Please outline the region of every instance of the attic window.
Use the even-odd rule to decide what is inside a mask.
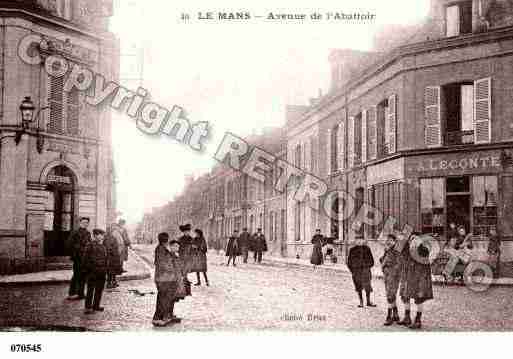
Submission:
[[[464,34],[468,34],[472,32],[472,0],[468,0],[466,1],[462,1],[456,4],[452,5],[446,7],[446,36],[449,37],[456,36]]]

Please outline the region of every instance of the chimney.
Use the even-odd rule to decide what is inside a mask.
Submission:
[[[331,91],[341,87],[350,80],[353,75],[360,69],[369,63],[374,58],[376,54],[372,52],[368,52],[349,49],[339,49],[335,50],[332,50],[328,58],[331,70]]]

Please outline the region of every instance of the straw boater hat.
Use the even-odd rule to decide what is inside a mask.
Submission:
[[[189,224],[184,224],[186,225],[181,225],[179,226],[179,230],[182,232],[190,231],[191,229],[191,225]]]

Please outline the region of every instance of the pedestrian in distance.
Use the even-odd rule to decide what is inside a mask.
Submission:
[[[181,322],[181,318],[176,317],[174,314],[175,303],[179,300],[185,298],[186,294],[184,290],[185,276],[186,274],[183,262],[179,255],[179,242],[175,240],[170,241],[168,233],[163,232],[158,234],[158,244],[155,250],[154,265],[155,263],[155,280],[157,291],[156,309],[154,314],[152,323],[156,326],[163,326],[172,323],[177,323]]]
[[[90,221],[89,217],[80,217],[79,230],[72,231],[69,238],[70,248],[70,257],[73,263],[73,273],[70,285],[67,300],[80,300],[85,298],[85,280],[83,266],[83,258],[85,250],[91,241],[91,234],[88,229]]]
[[[122,263],[121,256],[118,239],[116,238],[116,234],[119,235],[119,232],[112,229],[116,226],[112,224],[105,236],[103,243],[107,250],[108,255],[109,259],[109,266],[107,276],[107,281],[106,288],[110,289],[115,288],[119,286],[116,276],[122,274]]]
[[[312,238],[311,242],[313,245],[311,257],[310,261],[314,266],[315,270],[316,266],[321,265],[324,263],[324,257],[322,247],[324,246],[325,242],[324,236],[322,236],[321,231],[320,229],[316,229],[316,233],[315,234]]]
[[[384,325],[389,326],[400,321],[397,305],[397,293],[399,288],[401,273],[400,253],[396,249],[397,237],[393,234],[389,234],[385,242],[385,247],[384,254],[380,259],[382,270],[384,277],[385,289],[388,306],[386,319]]]
[[[372,276],[371,269],[374,265],[374,259],[371,250],[368,246],[363,238],[358,238],[355,245],[351,248],[349,252],[347,265],[351,273],[355,289],[358,295],[359,301],[358,307],[363,307],[364,305],[362,294],[364,290],[366,294],[366,305],[369,307],[375,307],[377,306],[371,302],[370,295],[373,289],[372,290],[371,282]]]
[[[258,228],[253,240],[254,244],[254,262],[257,263],[261,263],[262,259],[263,253],[267,251],[267,245],[266,240],[261,228]]]
[[[84,269],[87,280],[87,293],[85,303],[85,314],[91,314],[97,311],[104,311],[104,308],[100,306],[102,295],[104,288],[109,265],[107,249],[103,243],[105,232],[100,229],[93,229],[93,238],[90,244],[87,246],[84,257]]]
[[[186,273],[190,273],[192,266],[191,264],[192,238],[190,234],[192,228],[190,224],[186,224],[179,226],[179,230],[183,233],[178,239],[179,245],[179,255],[184,264]]]
[[[118,224],[119,227],[121,232],[123,245],[120,249],[120,254],[122,262],[122,269],[121,267],[122,272],[126,272],[126,271],[123,267],[124,261],[125,263],[128,259],[128,250],[131,246],[131,241],[130,241],[128,232],[126,228],[126,221],[123,219],[119,219]]]
[[[500,272],[500,266],[501,244],[502,240],[500,235],[499,235],[495,226],[491,226],[489,230],[489,242],[488,246],[487,251],[489,257],[488,260],[491,265],[493,269],[493,274],[494,278],[499,278]]]
[[[207,273],[207,243],[204,237],[203,233],[201,229],[194,229],[195,236],[192,240],[192,270],[196,273],[197,281],[195,285],[200,287],[201,283],[200,274],[202,272],[207,286],[209,286],[209,283]]]
[[[236,229],[235,229],[232,236],[230,236],[227,244],[226,251],[226,255],[228,258],[227,266],[231,265],[230,264],[230,261],[232,261],[234,268],[236,265],[236,258],[239,254],[240,255],[238,230]]]
[[[242,255],[243,263],[247,263],[248,259],[249,252],[251,240],[251,236],[248,232],[248,228],[244,227],[239,237],[239,243],[241,255]]]
[[[423,326],[421,322],[423,310],[423,304],[427,301],[433,299],[433,295],[431,269],[429,258],[430,252],[429,246],[425,242],[427,238],[423,238],[420,234],[415,232],[405,241],[401,253],[401,272],[400,295],[405,307],[405,312],[404,319],[397,324],[406,326],[412,329],[419,329]],[[413,323],[411,319],[411,301],[414,301],[417,308],[416,316]]]

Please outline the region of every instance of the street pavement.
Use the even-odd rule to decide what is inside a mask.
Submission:
[[[155,307],[156,291],[152,278],[122,282],[119,288],[105,292],[102,304],[107,310],[90,316],[83,314],[83,302],[66,301],[67,285],[61,284],[20,285],[3,288],[0,298],[0,328],[9,329],[16,327],[58,327],[63,329],[112,331],[125,330],[185,331],[196,330],[227,330],[234,331],[257,330],[290,330],[313,331],[333,330],[384,331],[411,331],[397,326],[383,327],[386,309],[382,280],[373,280],[374,291],[373,296],[378,308],[357,308],[357,300],[349,274],[310,268],[292,267],[269,262],[258,265],[252,263],[226,267],[224,257],[209,255],[209,274],[211,286],[193,287],[193,295],[176,304],[176,314],[184,319],[182,323],[162,328],[153,328],[151,321]],[[472,292],[464,287],[448,287],[434,286],[435,299],[426,304],[423,322],[425,331],[451,331],[474,330],[500,331],[513,329],[513,307],[510,303],[513,295],[513,287],[494,287],[483,293]],[[150,263],[153,259],[153,247],[140,247],[136,251]],[[195,281],[195,276],[189,275],[191,280]]]

